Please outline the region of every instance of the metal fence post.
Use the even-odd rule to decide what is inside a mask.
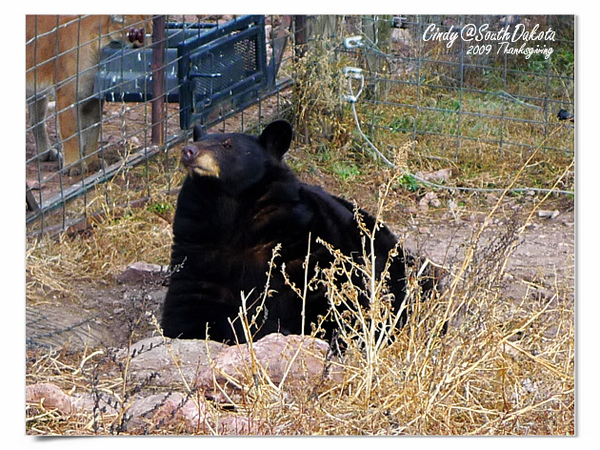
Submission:
[[[163,145],[165,141],[164,137],[165,119],[165,67],[164,63],[165,41],[165,15],[158,15],[153,18],[152,49],[153,47],[152,58],[152,98],[151,102],[152,134],[152,144],[157,145]]]

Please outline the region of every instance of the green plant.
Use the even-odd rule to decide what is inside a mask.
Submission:
[[[173,204],[168,202],[153,202],[146,207],[149,212],[153,212],[159,214],[164,214],[168,212],[174,211],[175,208]]]
[[[399,178],[398,183],[402,188],[407,190],[411,192],[417,192],[420,186],[419,183],[412,175],[408,174],[404,174]]]
[[[353,163],[345,163],[341,161],[335,161],[332,166],[333,173],[340,177],[344,181],[348,181],[346,180],[352,179],[360,175],[360,171],[358,167]]]
[[[528,69],[536,74],[545,72],[547,70],[549,62],[543,55],[532,55],[528,62]]]

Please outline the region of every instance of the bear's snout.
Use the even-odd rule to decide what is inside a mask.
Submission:
[[[201,149],[197,146],[193,145],[187,145],[182,148],[182,155],[181,160],[183,165],[190,170],[190,173],[198,176],[219,178],[220,170],[219,164],[211,152]]]
[[[199,149],[192,145],[187,145],[182,148],[182,163],[186,166],[192,165],[197,157],[199,153]]]

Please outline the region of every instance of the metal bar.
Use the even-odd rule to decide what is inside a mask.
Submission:
[[[292,21],[292,16],[287,15],[282,18],[277,35],[277,36],[272,39],[272,53],[271,60],[269,63],[269,77],[268,82],[269,86],[274,86],[275,82],[283,57],[288,40],[289,32],[288,31]]]
[[[223,26],[216,27],[200,35],[188,39],[181,43],[179,47],[183,46],[189,48],[193,49],[206,44],[215,40],[232,32],[242,30],[251,26],[252,25],[260,25],[264,24],[264,16],[250,15],[227,23]]]
[[[293,15],[294,27],[295,53],[295,57],[299,58],[303,57],[306,53],[308,40],[307,19],[307,15]]]
[[[152,136],[151,140],[153,145],[160,145],[164,144],[165,126],[165,73],[164,56],[166,43],[165,36],[165,15],[160,15],[153,18],[153,23],[152,80],[152,97],[151,101],[152,131]]]

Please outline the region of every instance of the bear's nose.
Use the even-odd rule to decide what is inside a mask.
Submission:
[[[196,147],[191,145],[187,145],[182,148],[182,162],[185,164],[191,164],[195,160],[199,153],[199,151]]]

